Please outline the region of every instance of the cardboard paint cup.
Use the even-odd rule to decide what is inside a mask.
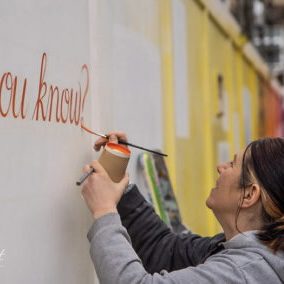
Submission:
[[[125,175],[126,170],[130,156],[131,152],[130,151],[127,147],[123,146],[122,145],[109,142],[106,145],[98,160],[110,177],[114,182],[120,182],[121,180]]]

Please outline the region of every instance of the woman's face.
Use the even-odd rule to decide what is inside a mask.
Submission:
[[[234,160],[221,164],[217,166],[217,169],[219,176],[216,182],[216,186],[212,189],[210,194],[206,201],[206,205],[215,213],[216,217],[223,216],[228,216],[235,217],[236,212],[241,198],[242,192],[240,188],[240,180],[241,170],[242,164],[243,152],[234,155]]]

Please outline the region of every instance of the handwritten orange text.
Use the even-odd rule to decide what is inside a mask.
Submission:
[[[33,113],[31,119],[38,121],[53,121],[59,123],[66,123],[78,125],[80,122],[83,114],[89,87],[89,71],[86,64],[82,65],[80,72],[81,74],[82,82],[78,81],[76,88],[60,87],[58,85],[47,82],[45,76],[47,68],[47,57],[46,53],[43,53],[40,66],[38,86],[35,103],[33,109]],[[21,119],[26,119],[28,110],[26,108],[28,95],[27,92],[28,79],[25,77],[22,83],[19,82],[18,77],[10,72],[4,72],[0,79],[0,119],[3,118],[9,117]]]
[[[78,89],[76,90],[72,88],[66,88],[60,89],[57,85],[49,84],[45,81],[45,76],[47,65],[47,57],[45,52],[42,57],[41,63],[39,83],[38,88],[37,101],[36,101],[33,115],[33,119],[37,120],[48,121],[55,119],[56,122],[67,123],[78,125],[81,120],[81,115],[84,109],[85,100],[88,93],[89,81],[89,74],[87,65],[82,65],[81,71],[85,76],[84,86],[83,90],[80,82],[78,82]]]
[[[7,117],[9,113],[15,118],[19,117],[23,119],[26,117],[25,102],[26,92],[27,80],[25,77],[23,84],[21,93],[18,89],[19,85],[18,84],[18,77],[13,75],[9,72],[5,72],[1,77],[0,84],[0,117]]]

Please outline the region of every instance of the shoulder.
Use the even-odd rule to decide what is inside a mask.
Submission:
[[[205,264],[222,263],[226,263],[230,266],[234,267],[237,269],[243,269],[248,266],[262,261],[263,260],[263,256],[259,253],[253,249],[246,248],[238,249],[230,249],[232,248],[226,249],[225,247],[225,249],[218,253],[209,257],[205,262]]]
[[[184,269],[170,273],[171,278],[178,283],[185,283],[180,280],[186,281],[185,280],[189,283],[233,283],[237,284],[246,283],[245,276],[241,269],[238,267],[226,253],[218,253],[208,258],[203,264],[200,264],[195,267],[188,267]]]
[[[226,279],[232,277],[240,277],[243,281],[243,283],[278,283],[279,279],[270,262],[266,256],[268,252],[265,248],[256,247],[250,246],[242,248],[226,248],[222,251],[210,257],[205,261],[206,269],[211,271],[216,274],[216,278],[219,275]]]

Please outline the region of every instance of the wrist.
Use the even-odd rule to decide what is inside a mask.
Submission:
[[[112,213],[118,213],[117,209],[115,208],[117,207],[111,207],[107,208],[102,208],[94,211],[93,214],[92,214],[95,220],[107,214]]]

